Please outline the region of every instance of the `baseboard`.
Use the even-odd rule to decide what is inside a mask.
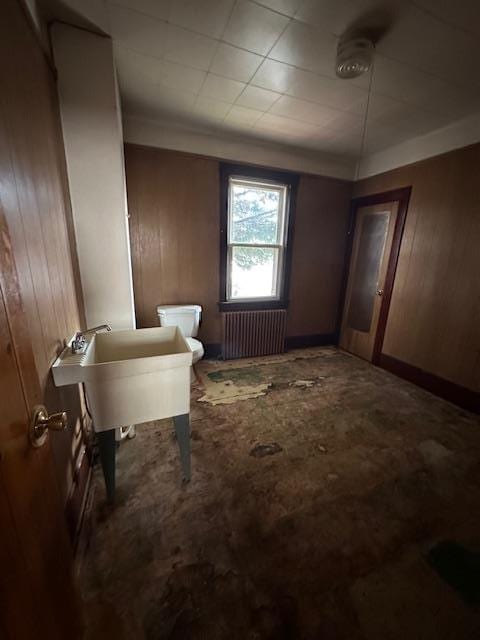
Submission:
[[[385,354],[380,354],[378,362],[379,366],[402,378],[407,380],[425,389],[438,396],[474,413],[480,413],[480,393],[456,384],[426,371]]]
[[[287,336],[285,340],[285,349],[291,349],[304,348],[317,346],[338,345],[338,335],[335,331],[334,333],[322,334],[314,334],[298,336]]]
[[[209,359],[217,359],[221,356],[222,350],[220,343],[208,343],[204,345],[204,352],[205,350],[204,358]]]
[[[91,461],[91,457],[85,448],[84,448],[74,474],[72,488],[68,497],[65,509],[65,514],[68,530],[73,548],[75,549],[78,535],[83,517],[86,498],[90,483],[92,466]]]

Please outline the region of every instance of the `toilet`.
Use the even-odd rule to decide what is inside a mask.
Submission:
[[[202,343],[194,337],[198,334],[198,331],[202,309],[200,305],[187,305],[161,305],[157,306],[157,312],[160,326],[178,326],[182,332],[193,353],[192,365],[197,362],[204,356],[204,349]],[[192,369],[192,382],[194,379],[194,374]]]

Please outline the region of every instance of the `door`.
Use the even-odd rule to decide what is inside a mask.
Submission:
[[[340,347],[367,360],[372,362],[383,298],[384,298],[387,273],[397,221],[399,201],[392,201],[385,203],[360,207],[356,210],[354,236],[346,292],[340,339]]]
[[[49,639],[54,640],[73,640],[80,637],[80,608],[74,584],[72,554],[49,443],[37,448],[31,445],[28,434],[31,415],[33,407],[29,407],[24,391],[24,379],[36,375],[31,348],[25,333],[21,331],[22,317],[15,277],[12,278],[12,262],[2,264],[2,285],[0,289],[0,565],[0,637],[9,640]],[[10,284],[8,291],[9,311],[7,307],[4,292],[6,281]],[[12,334],[12,329],[16,329],[16,339]]]

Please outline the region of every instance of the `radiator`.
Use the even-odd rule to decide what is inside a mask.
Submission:
[[[222,314],[222,357],[226,359],[266,355],[284,352],[286,325],[286,310],[266,310],[264,311],[248,311],[228,312]]]

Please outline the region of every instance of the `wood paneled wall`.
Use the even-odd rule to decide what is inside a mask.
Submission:
[[[56,389],[49,368],[63,347],[63,340],[73,334],[81,325],[81,309],[77,297],[78,275],[75,269],[69,201],[57,98],[53,71],[19,3],[11,1],[2,4],[0,24],[0,73],[2,90],[0,96],[0,212],[5,223],[4,242],[10,242],[18,275],[22,306],[27,320],[29,336],[33,347],[36,371],[31,371],[31,376],[38,376],[41,385],[25,379],[25,390],[31,409],[36,404],[45,403],[50,411],[65,410],[69,411],[70,427],[68,432],[52,435],[50,439],[60,486],[65,502],[70,491],[81,447],[80,430],[83,413],[82,399],[78,388]],[[7,305],[14,302],[7,298]]]
[[[480,390],[480,145],[474,145],[404,167],[361,181],[355,185],[354,196],[360,196],[412,185],[412,191],[401,248],[383,348],[383,353],[445,379],[473,390]]]
[[[164,150],[126,144],[125,157],[135,303],[137,326],[144,327],[159,325],[155,307],[160,304],[195,303],[203,306],[202,339],[208,343],[219,342],[220,330],[219,315],[217,311],[219,284],[219,212],[218,161]]]
[[[150,147],[126,144],[125,154],[136,315],[139,328],[158,324],[155,308],[158,304],[199,303],[204,309],[200,338],[206,343],[215,344],[221,341],[220,315],[218,311],[219,279],[219,160]],[[351,191],[351,182],[312,176],[301,176],[296,211],[288,320],[288,336],[300,336],[334,333],[340,292]]]
[[[299,336],[335,333],[340,296],[345,255],[352,185],[348,182],[318,176],[304,175],[300,178],[295,221],[289,308],[287,326],[287,336]]]

